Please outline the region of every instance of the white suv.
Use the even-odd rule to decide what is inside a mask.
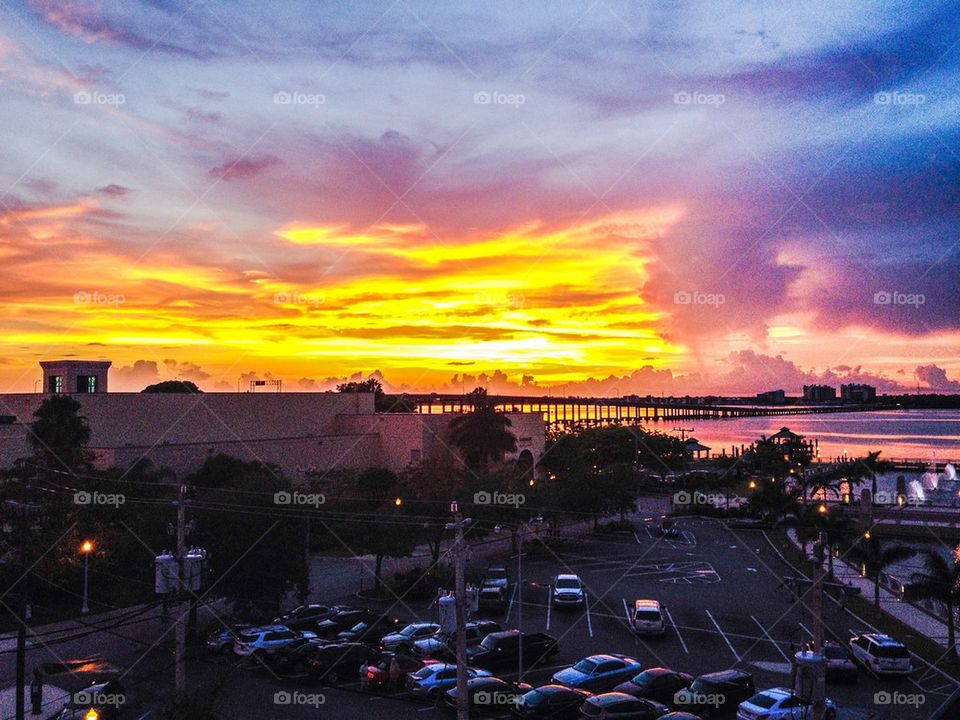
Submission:
[[[663,635],[665,631],[665,625],[663,613],[660,603],[656,600],[637,599],[634,604],[634,609],[630,619],[630,623],[635,633],[639,635]]]
[[[904,645],[887,635],[870,633],[866,633],[852,638],[849,644],[850,649],[856,661],[868,670],[879,675],[908,675],[913,671],[910,653]]]
[[[552,586],[552,599],[554,604],[558,607],[578,607],[583,605],[585,600],[585,592],[582,582],[578,576],[574,574],[560,574],[555,577]]]
[[[234,643],[234,653],[240,656],[268,655],[285,646],[301,638],[307,639],[316,637],[315,633],[294,631],[283,625],[274,625],[270,626],[250,628],[242,630]]]

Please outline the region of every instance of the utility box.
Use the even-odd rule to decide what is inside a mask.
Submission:
[[[176,558],[171,554],[165,553],[155,557],[155,590],[157,594],[165,595],[176,591],[178,584],[178,564]]]
[[[184,583],[186,588],[195,592],[200,590],[203,583],[203,579],[206,573],[207,553],[203,548],[192,548],[186,555],[184,559]]]

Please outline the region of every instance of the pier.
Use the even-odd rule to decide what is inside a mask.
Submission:
[[[769,416],[790,416],[874,411],[888,409],[887,405],[880,403],[860,404],[784,405],[759,405],[752,399],[741,404],[728,401],[714,403],[697,399],[683,398],[622,397],[618,398],[490,395],[498,411],[541,413],[549,427],[556,430],[570,430],[593,426],[613,425]],[[405,396],[418,413],[468,412],[472,410],[472,398],[468,395],[440,394],[414,394]]]

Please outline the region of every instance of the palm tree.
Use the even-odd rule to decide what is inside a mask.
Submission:
[[[828,574],[832,579],[834,570],[833,553],[834,548],[847,537],[852,534],[856,523],[839,509],[835,508],[824,514],[818,512],[818,518],[816,523],[818,530],[823,532],[826,536],[828,560]]]
[[[921,552],[924,557],[926,572],[922,580],[913,584],[912,591],[916,597],[935,600],[944,604],[947,611],[947,633],[948,655],[951,661],[956,661],[958,657],[955,645],[955,628],[954,609],[960,600],[960,548],[956,548],[952,562],[947,560],[936,550],[925,549]]]
[[[874,603],[876,610],[880,611],[880,575],[890,566],[914,556],[917,551],[907,546],[890,544],[884,545],[880,539],[866,531],[848,550],[848,556],[862,563],[866,571],[867,576],[873,579],[874,585]]]
[[[484,388],[477,388],[468,395],[468,400],[472,400],[474,408],[472,412],[459,415],[450,422],[450,440],[460,451],[467,467],[482,479],[486,479],[490,461],[502,459],[505,453],[517,451],[516,438],[510,430],[512,423],[504,413],[497,411]]]

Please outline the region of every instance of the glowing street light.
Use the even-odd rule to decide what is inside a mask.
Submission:
[[[92,708],[84,715],[84,720],[100,720],[100,714],[96,709]]]
[[[827,508],[825,504],[820,504],[818,508],[818,511],[822,514],[828,513],[827,512]]]
[[[403,503],[403,502],[402,498],[398,496],[397,498],[396,496],[394,503],[396,507],[400,507]]]
[[[757,484],[754,480],[750,480],[748,484],[749,489],[756,489],[757,485]]]
[[[871,535],[870,531],[866,531],[864,534],[864,538],[868,540],[871,539]]]
[[[89,613],[88,596],[89,574],[88,576],[89,561],[89,557],[94,548],[93,541],[87,540],[82,543],[80,549],[84,556],[84,580],[83,601],[81,613],[85,614]],[[94,710],[90,710],[94,714],[92,720],[98,720],[99,714]],[[84,720],[90,720],[90,714],[89,712]]]

